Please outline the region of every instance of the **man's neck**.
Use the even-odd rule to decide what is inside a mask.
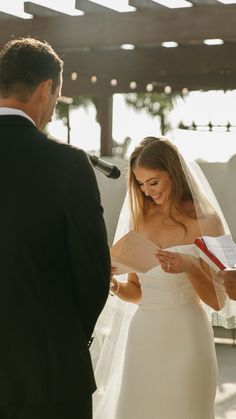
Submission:
[[[38,124],[38,116],[37,111],[35,111],[30,102],[25,103],[18,100],[14,98],[0,98],[0,108],[2,107],[20,110],[22,111],[30,117],[34,122],[37,127]]]

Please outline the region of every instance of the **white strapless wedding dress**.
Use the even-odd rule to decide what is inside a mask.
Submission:
[[[217,367],[212,328],[206,314],[200,304],[191,283],[185,274],[173,274],[165,273],[159,266],[144,274],[139,274],[142,292],[142,300],[130,323],[126,348],[120,391],[117,408],[115,414],[115,419],[214,419],[214,402],[217,380]],[[195,255],[195,245],[184,245],[170,248],[169,250]]]

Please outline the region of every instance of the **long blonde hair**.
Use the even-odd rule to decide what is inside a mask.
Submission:
[[[183,169],[178,150],[172,143],[165,139],[153,137],[146,137],[134,151],[131,155],[129,163],[128,182],[128,186],[130,197],[130,203],[132,216],[135,230],[137,230],[140,224],[150,211],[155,205],[152,199],[148,197],[142,192],[133,172],[136,167],[141,167],[149,169],[157,169],[168,173],[172,182],[172,189],[170,199],[170,217],[176,222],[172,213],[174,207],[180,210],[182,202],[193,201],[193,197]],[[183,228],[186,230],[185,225]]]

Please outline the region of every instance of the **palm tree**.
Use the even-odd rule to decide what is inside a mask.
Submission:
[[[58,101],[55,110],[55,114],[57,119],[61,119],[66,126],[67,128],[67,143],[70,144],[70,132],[71,128],[70,123],[70,111],[73,109],[77,109],[81,107],[85,108],[86,109],[90,106],[88,105],[94,104],[97,110],[97,103],[96,98],[83,96],[78,96],[73,98],[67,97],[63,97],[63,96],[58,99]]]
[[[161,128],[161,134],[163,135],[170,129],[170,125],[167,119],[167,111],[171,111],[174,107],[174,103],[173,99],[177,95],[169,94],[162,92],[164,93],[132,93],[125,95],[125,100],[128,106],[132,107],[135,111],[139,112],[145,109],[148,114],[159,119]]]

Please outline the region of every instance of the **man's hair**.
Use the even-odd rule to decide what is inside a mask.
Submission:
[[[0,52],[0,93],[1,97],[6,98],[13,95],[23,102],[27,102],[30,96],[41,82],[50,79],[52,80],[52,93],[54,93],[60,82],[60,77],[63,67],[63,62],[49,44],[32,38],[20,38],[8,42]]]

